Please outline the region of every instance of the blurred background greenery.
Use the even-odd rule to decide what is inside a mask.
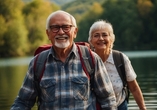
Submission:
[[[0,58],[12,57],[27,56],[31,56],[39,45],[47,44],[51,42],[49,42],[45,32],[45,26],[48,15],[52,12],[60,9],[68,12],[76,18],[79,30],[78,35],[75,41],[87,41],[89,29],[93,22],[99,19],[103,19],[109,21],[113,25],[114,31],[116,38],[114,49],[117,49],[123,51],[148,50],[157,50],[157,0],[0,0]]]

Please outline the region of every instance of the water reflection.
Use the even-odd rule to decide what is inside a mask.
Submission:
[[[23,58],[5,59],[1,59],[0,62],[0,89],[1,87],[0,94],[0,110],[9,110],[14,100],[17,95],[24,78],[29,63],[32,57],[25,57],[27,58]],[[148,55],[148,57],[142,57],[145,56],[143,51],[143,56],[138,58],[136,54],[134,58],[133,56],[134,53],[125,52],[129,56],[136,73],[137,73],[137,80],[143,92],[143,93],[146,103],[148,110],[157,110],[157,67],[156,69],[157,61],[157,50],[156,53],[153,52],[151,57],[149,52],[146,52],[144,53]],[[138,110],[137,104],[135,102],[131,94],[129,104],[129,110]],[[35,110],[37,109],[36,106],[31,110]]]
[[[133,51],[135,52],[129,51],[125,51],[124,53],[128,56],[130,57],[128,58],[138,58],[141,57],[139,58],[152,57],[157,57],[157,51]]]
[[[148,56],[150,57],[146,57],[138,58],[140,57],[130,58],[130,59],[133,65],[134,69],[137,74],[138,78],[137,76],[137,80],[139,84],[139,86],[140,86],[143,93],[147,108],[149,109],[147,110],[157,110],[157,74],[156,76],[157,72],[156,66],[157,64],[157,57],[152,57]],[[130,97],[129,110],[138,110],[137,104],[136,103],[134,99],[133,100],[133,96]]]
[[[0,106],[1,110],[9,110],[11,104],[12,104],[15,97],[16,96],[19,89],[22,83],[25,73],[27,66],[26,68],[26,64],[25,66],[12,66],[0,67],[0,89],[1,87],[0,94]]]
[[[25,65],[29,64],[29,63],[32,58],[33,57],[23,57],[19,58],[10,58],[4,59],[0,59],[0,67],[4,66],[2,67],[9,66],[13,66],[18,65],[16,66],[21,65]]]

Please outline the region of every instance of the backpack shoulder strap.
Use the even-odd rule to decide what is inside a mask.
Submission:
[[[34,81],[38,96],[37,103],[39,107],[40,105],[40,100],[41,100],[39,95],[41,94],[40,87],[39,88],[39,83],[43,75],[45,69],[45,65],[47,60],[47,56],[49,52],[49,49],[44,51],[40,53],[39,53],[35,56],[33,68],[34,70]]]
[[[127,85],[126,74],[125,69],[124,60],[123,56],[121,52],[116,50],[113,50],[113,57],[116,68],[122,80],[123,84],[123,90],[125,91],[126,95],[126,99],[129,104],[129,99],[130,93],[129,89]]]
[[[36,55],[34,63],[34,77],[35,81],[39,81],[39,83],[43,75],[43,73],[45,69],[45,65],[47,60],[47,56],[49,52],[49,48],[48,50],[42,52]]]
[[[90,80],[90,88],[92,92],[94,89],[94,78],[95,66],[94,57],[90,48],[86,47],[86,48],[81,47],[83,46],[78,46],[77,44],[78,51],[82,65],[83,69],[85,72],[87,76]],[[101,109],[100,103],[97,101],[96,104],[96,109],[99,110]],[[85,59],[88,58],[87,60]]]
[[[94,58],[90,49],[90,48],[83,46],[78,45],[80,46],[78,46],[77,44],[78,52],[80,57],[81,63],[83,67],[83,69],[88,77],[90,78],[90,76],[94,71],[94,64],[95,66],[94,62]]]
[[[83,69],[87,76],[90,80],[91,88],[91,90],[93,90],[94,84],[93,85],[94,81],[93,82],[94,78],[93,80],[94,76],[94,73],[95,69],[94,68],[95,66],[94,57],[92,53],[91,49],[85,46],[83,46],[77,45],[78,51],[80,58]]]
[[[126,79],[125,69],[124,65],[124,61],[123,56],[121,52],[116,50],[113,50],[113,59],[117,70],[122,80],[123,84],[124,88],[125,87],[127,82]]]

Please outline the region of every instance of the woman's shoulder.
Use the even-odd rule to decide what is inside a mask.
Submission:
[[[119,50],[112,50],[113,55],[114,54],[118,53],[116,54],[121,54],[122,55],[124,60],[129,60],[128,56],[123,52]]]

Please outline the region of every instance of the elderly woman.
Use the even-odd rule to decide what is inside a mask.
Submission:
[[[127,104],[126,95],[123,90],[123,82],[116,68],[113,58],[113,49],[112,51],[114,40],[115,42],[115,34],[114,36],[112,25],[108,22],[102,20],[98,20],[100,21],[97,21],[90,27],[89,36],[88,40],[95,52],[100,56],[104,63],[104,65],[105,65],[111,80],[116,97],[117,104],[118,108],[118,110],[128,110]],[[127,83],[127,85],[138,105],[140,110],[146,110],[146,108],[143,96],[140,88],[136,80],[136,75],[128,57],[123,53],[122,54],[124,61],[124,65]]]

